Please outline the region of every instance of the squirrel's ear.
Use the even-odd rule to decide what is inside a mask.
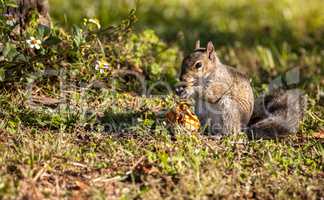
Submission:
[[[206,47],[207,51],[207,54],[210,60],[215,61],[216,58],[214,57],[216,57],[215,52],[214,46],[212,42],[210,40],[207,45],[207,49]]]
[[[209,54],[213,52],[214,52],[214,46],[212,42],[210,40],[207,45],[207,53]]]
[[[197,40],[195,45],[195,49],[199,49],[200,47],[200,40]]]

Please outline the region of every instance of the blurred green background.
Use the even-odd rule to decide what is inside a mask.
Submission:
[[[137,13],[138,21],[136,25],[136,30],[142,30],[148,28],[155,30],[158,35],[167,42],[175,42],[186,50],[191,48],[195,40],[199,38],[204,42],[208,40],[213,40],[216,45],[227,45],[231,46],[239,44],[246,46],[253,46],[257,44],[269,46],[280,46],[284,42],[288,42],[292,48],[309,47],[323,49],[324,43],[324,0],[318,0],[216,0],[212,1],[204,0],[119,0],[83,0],[79,1],[71,0],[49,0],[51,7],[51,14],[56,23],[68,27],[73,24],[81,24],[83,17],[97,17],[101,22],[103,26],[108,26],[120,22],[120,20],[126,17],[130,9],[137,8]]]

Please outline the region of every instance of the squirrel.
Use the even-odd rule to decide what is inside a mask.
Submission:
[[[185,57],[182,63],[180,78],[181,83],[176,88],[176,93],[183,99],[193,98],[195,102],[195,112],[203,126],[208,126],[212,134],[219,136],[239,133],[243,130],[247,133],[249,137],[258,138],[273,138],[280,137],[297,132],[306,108],[306,99],[304,95],[296,89],[296,90],[273,89],[269,94],[254,98],[253,90],[249,79],[235,68],[222,64],[216,53],[212,42],[208,42],[206,49],[199,46],[201,42],[197,41],[195,49],[189,56]]]

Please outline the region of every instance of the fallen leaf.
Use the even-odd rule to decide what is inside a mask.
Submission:
[[[190,105],[186,102],[181,102],[177,105],[167,113],[166,114],[166,119],[170,122],[174,124],[178,124],[182,126],[189,131],[196,132],[199,130],[200,126],[200,122],[198,118],[193,112],[191,109]]]
[[[313,133],[313,137],[319,139],[324,139],[324,131],[319,131],[321,132],[317,132]]]

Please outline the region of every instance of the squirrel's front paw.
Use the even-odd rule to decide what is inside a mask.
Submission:
[[[178,86],[175,90],[176,93],[180,98],[185,99],[189,98],[193,95],[194,91],[188,87],[182,86]]]

